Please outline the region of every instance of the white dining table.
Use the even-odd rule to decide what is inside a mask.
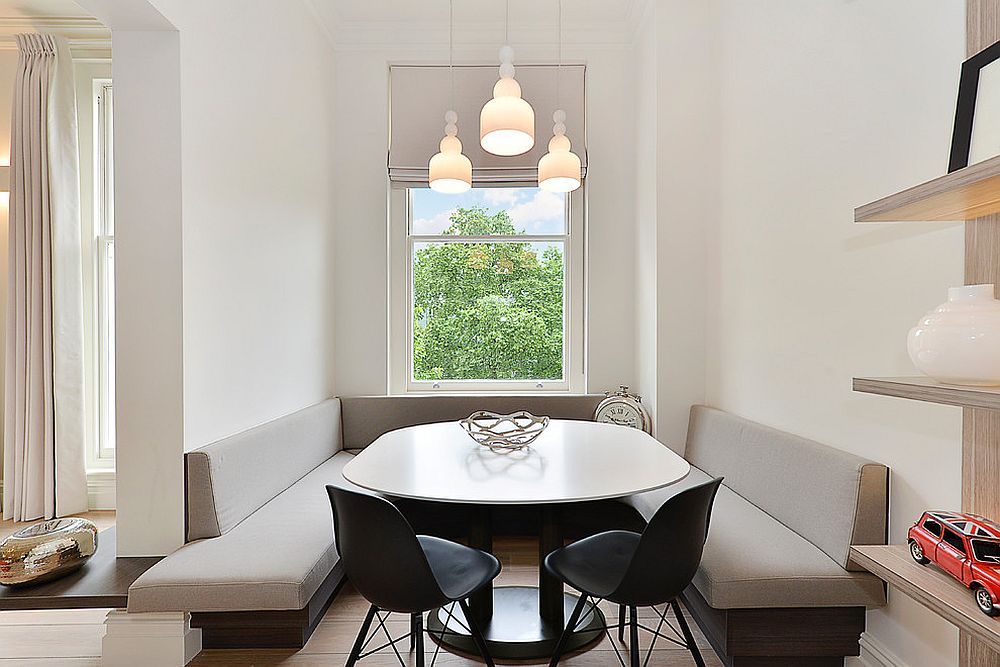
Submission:
[[[540,559],[564,543],[559,511],[581,502],[621,498],[673,484],[687,476],[691,468],[683,458],[646,433],[632,428],[605,423],[553,419],[535,441],[522,450],[498,453],[474,441],[458,422],[442,422],[403,428],[383,434],[343,467],[344,477],[353,484],[392,497],[470,506],[469,544],[488,551],[492,549],[491,506],[536,506],[541,508]],[[549,656],[577,596],[564,593],[562,583],[545,572],[540,560],[538,587],[497,587],[474,596],[470,606],[480,621],[494,657],[521,659]],[[476,652],[460,620],[449,620],[446,609],[431,614],[427,628],[435,634],[443,630],[443,643],[463,651]],[[584,646],[602,634],[603,617],[595,606],[568,650]]]

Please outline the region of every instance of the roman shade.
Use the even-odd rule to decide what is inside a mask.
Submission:
[[[493,87],[498,78],[498,66],[455,66],[454,71],[454,105],[451,96],[451,76],[447,66],[423,66],[395,65],[390,67],[390,147],[388,161],[389,178],[395,188],[427,185],[428,161],[438,151],[445,127],[444,114],[451,107],[458,113],[459,138],[462,142],[464,154],[473,162],[473,186],[523,185],[537,183],[537,162],[546,153],[553,126],[552,115],[557,108],[556,91],[557,66],[516,66],[516,78],[521,86],[524,99],[530,103],[535,113],[535,146],[521,156],[502,157],[489,154],[480,147],[479,118],[481,108],[492,96]],[[559,75],[559,107],[566,111],[567,135],[572,143],[573,151],[581,157],[583,174],[587,168],[585,102],[585,65],[564,65]]]

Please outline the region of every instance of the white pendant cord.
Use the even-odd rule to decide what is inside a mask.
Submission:
[[[455,80],[453,58],[454,41],[453,37],[454,25],[454,0],[449,0],[449,68],[451,88],[450,97],[450,108],[455,109]]]
[[[560,109],[560,84],[561,76],[562,54],[562,0],[558,0],[557,4],[558,10],[557,15],[558,37],[557,41],[558,45],[557,56],[556,93],[556,107]]]
[[[506,0],[505,5],[505,25],[504,44],[509,46],[509,0]]]

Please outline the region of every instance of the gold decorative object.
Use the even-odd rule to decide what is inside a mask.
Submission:
[[[15,586],[36,584],[62,577],[82,567],[96,551],[98,542],[98,530],[94,523],[86,519],[73,517],[50,520],[24,528],[11,535],[0,543],[0,585]]]
[[[487,411],[477,411],[460,422],[465,431],[477,442],[495,452],[503,452],[520,450],[528,446],[542,433],[549,423],[549,417],[545,416],[538,417],[526,411],[519,411],[511,414],[503,415]]]

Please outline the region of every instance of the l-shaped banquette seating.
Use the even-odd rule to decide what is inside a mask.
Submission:
[[[887,524],[888,470],[883,466],[800,437],[784,433],[706,406],[692,407],[685,456],[693,466],[690,476],[675,485],[623,500],[564,507],[564,515],[585,533],[592,517],[594,531],[610,526],[639,530],[660,504],[685,486],[718,475],[726,478],[717,498],[701,568],[684,597],[689,609],[724,662],[731,666],[752,665],[840,666],[845,655],[857,655],[866,609],[885,604],[884,584],[849,561],[850,544],[884,544]],[[187,543],[143,574],[129,589],[128,612],[190,611],[192,626],[201,628],[204,648],[302,647],[345,580],[335,545],[326,484],[349,485],[340,472],[352,456],[387,431],[417,424],[458,420],[481,408],[502,413],[523,409],[561,419],[589,420],[603,395],[343,397],[331,399],[187,453],[186,458]],[[422,531],[435,518],[415,517]],[[514,522],[511,530],[524,533],[525,524]],[[440,515],[447,524],[448,507]]]

